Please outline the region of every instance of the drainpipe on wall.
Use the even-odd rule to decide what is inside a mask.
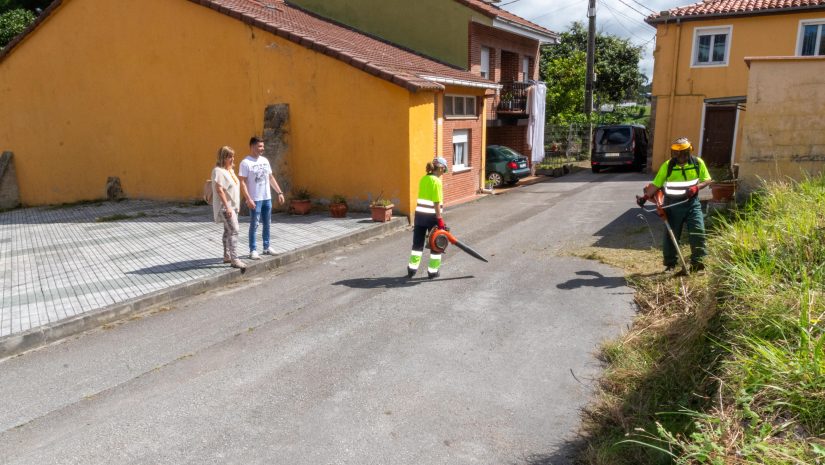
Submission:
[[[673,113],[675,105],[675,100],[676,80],[678,69],[678,64],[680,53],[681,27],[681,18],[676,18],[676,35],[674,56],[674,60],[672,68],[671,86],[669,98],[668,119],[668,123],[666,145],[672,139]]]

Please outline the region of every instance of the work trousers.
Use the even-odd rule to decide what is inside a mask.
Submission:
[[[687,225],[689,242],[691,250],[690,260],[692,265],[696,265],[702,262],[706,254],[706,237],[703,214],[701,208],[701,204],[696,196],[686,202],[665,209],[669,223],[677,240],[680,239],[684,226]],[[678,261],[677,251],[669,236],[665,230],[663,246],[663,262],[665,267],[676,266]]]
[[[418,269],[423,257],[423,251],[429,227],[416,225],[413,229],[413,241],[411,253],[408,265],[408,269],[414,271]],[[430,275],[438,273],[442,259],[442,255],[437,253],[430,252],[427,270]]]

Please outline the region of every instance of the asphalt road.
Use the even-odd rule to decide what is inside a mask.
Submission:
[[[316,257],[267,275],[191,298],[146,316],[110,326],[0,362],[0,454],[3,464],[566,464],[580,421],[578,411],[587,401],[600,366],[594,355],[600,341],[616,336],[630,323],[634,310],[631,291],[615,268],[565,255],[566,251],[639,226],[631,210],[633,196],[647,180],[637,173],[577,174],[520,188],[446,211],[445,217],[454,234],[490,258],[488,265],[450,247],[439,280],[427,280],[424,268],[413,281],[404,277],[412,232],[405,231]]]

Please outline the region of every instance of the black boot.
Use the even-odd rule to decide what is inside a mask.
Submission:
[[[407,269],[407,277],[409,278],[413,278],[415,275],[417,271],[416,269],[413,269],[409,267]]]

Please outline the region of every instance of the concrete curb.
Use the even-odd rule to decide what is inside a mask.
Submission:
[[[267,259],[256,262],[247,262],[247,268],[243,273],[236,269],[230,268],[208,277],[198,279],[132,299],[87,312],[67,319],[19,333],[0,338],[0,359],[7,358],[124,318],[144,311],[154,306],[165,304],[187,297],[193,296],[220,286],[240,281],[246,277],[258,275],[312,256],[318,255],[371,238],[397,231],[410,225],[406,217],[395,217],[390,221],[347,235],[304,247]]]

